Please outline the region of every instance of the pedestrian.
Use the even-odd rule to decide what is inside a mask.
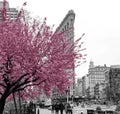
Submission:
[[[58,101],[55,105],[55,114],[59,114],[59,103]]]
[[[76,104],[78,107],[79,103],[79,102],[77,102]]]
[[[73,103],[70,103],[70,114],[73,114]]]
[[[83,112],[82,110],[80,114],[83,114]]]
[[[67,109],[68,103],[66,103],[65,106],[65,113],[67,114]]]
[[[55,109],[55,104],[53,102],[52,106],[52,110],[51,110],[53,114]]]
[[[70,104],[71,103],[67,103],[65,107],[66,113],[67,114],[73,114],[72,108]]]
[[[65,107],[64,106],[62,102],[61,101],[59,105],[60,113],[61,114],[63,114],[63,111]]]
[[[38,104],[36,107],[36,114],[40,114],[40,106]],[[33,113],[32,112],[32,114],[33,114]]]

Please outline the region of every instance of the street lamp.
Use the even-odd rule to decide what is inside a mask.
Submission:
[[[70,90],[66,89],[67,100],[67,104],[69,101],[69,91]]]
[[[73,104],[74,102],[74,95],[71,96],[72,102]]]

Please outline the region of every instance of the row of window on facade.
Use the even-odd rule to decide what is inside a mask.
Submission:
[[[97,71],[99,72],[90,72],[90,74],[92,74],[103,75],[104,73],[105,72],[101,72]]]
[[[103,80],[91,80],[90,83],[94,84],[99,83],[103,83]]]
[[[107,69],[103,67],[104,68],[98,67],[96,68],[90,68],[89,71],[92,72],[92,71],[94,72],[97,71],[95,72],[99,71],[103,71]]]
[[[92,77],[91,75],[89,79],[92,79],[90,80],[95,79],[103,79],[104,81],[105,77],[106,76],[100,75],[92,75]]]
[[[72,20],[73,21],[71,18],[70,23],[68,21],[66,25],[65,24],[63,29],[62,27],[62,30],[63,32],[69,29],[71,28],[69,27],[73,27],[72,23],[73,24]]]

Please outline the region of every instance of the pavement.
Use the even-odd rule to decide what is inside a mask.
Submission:
[[[100,106],[103,111],[108,110],[114,111],[116,107],[117,106],[113,106],[99,105],[90,105],[92,106],[88,105],[90,106],[80,107],[82,106],[77,106],[73,108],[73,114],[81,114],[82,111],[84,113],[82,114],[87,114],[87,109],[91,109],[95,110],[97,106]],[[55,114],[55,112],[50,111],[52,110],[46,109],[40,109],[40,114]],[[62,113],[65,114],[65,111]],[[60,113],[59,112],[59,114],[60,114]]]

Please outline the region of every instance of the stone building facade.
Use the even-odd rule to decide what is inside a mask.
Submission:
[[[120,97],[120,65],[111,65],[109,70],[105,72],[106,81],[105,85],[106,83],[106,99],[112,102],[117,103],[119,101]]]
[[[96,84],[100,84],[105,83],[105,72],[110,68],[105,65],[103,66],[94,66],[94,64],[91,60],[89,67],[88,74],[89,80],[90,94],[92,96],[94,96],[94,88]]]
[[[64,39],[65,37],[66,41],[69,37],[71,41],[71,43],[74,43],[74,28],[75,14],[73,10],[69,10],[65,17],[63,19],[59,26],[57,28],[55,32],[60,33],[62,33]],[[69,94],[69,97],[73,97],[75,93],[75,79],[73,76],[71,79],[73,83],[68,87],[68,90],[66,90],[68,96]],[[58,92],[53,90],[52,95],[52,97],[55,97],[57,95],[59,98],[60,96],[59,97]],[[74,69],[75,68],[71,69],[74,74]],[[73,61],[74,63],[74,60]]]
[[[56,32],[61,33],[62,31],[64,36],[63,37],[67,39],[67,38],[71,38],[71,43],[74,43],[74,28],[75,14],[73,10],[69,10],[67,14],[60,24],[56,30]],[[74,89],[75,83],[74,77],[70,80],[73,80],[73,83],[70,87],[70,91],[69,95],[71,96],[74,95],[74,91],[75,87]],[[74,69],[72,69],[73,71],[74,73]],[[74,63],[74,60],[73,61]]]

